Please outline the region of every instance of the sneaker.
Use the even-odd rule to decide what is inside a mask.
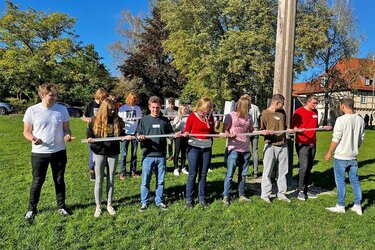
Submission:
[[[278,200],[283,201],[290,203],[291,201],[286,195],[282,194],[278,195]]]
[[[179,170],[177,169],[175,169],[173,173],[174,173],[175,176],[179,176],[180,174]]]
[[[140,178],[140,175],[135,172],[131,172],[133,173],[131,174],[133,178]]]
[[[25,217],[24,218],[28,221],[32,221],[35,217],[37,213],[33,211],[28,211],[25,215]]]
[[[122,180],[126,179],[125,178],[125,173],[120,173],[119,179]]]
[[[94,215],[95,218],[97,218],[101,216],[102,212],[101,208],[96,208]]]
[[[160,203],[156,205],[159,209],[164,210],[168,210],[168,209],[167,205],[163,203]]]
[[[271,204],[272,203],[270,199],[267,197],[261,197],[262,200],[267,203]]]
[[[308,191],[307,193],[307,197],[310,199],[317,199],[318,197],[315,193]]]
[[[94,170],[89,170],[89,176],[91,181],[95,181],[95,174]]]
[[[230,200],[228,196],[224,196],[222,202],[225,204],[223,205],[229,206],[230,204]]]
[[[325,209],[329,211],[331,212],[338,213],[345,213],[345,207],[341,205],[336,204],[336,206],[334,207],[329,207]]]
[[[138,210],[141,212],[143,212],[147,210],[148,209],[148,205],[146,204],[142,204],[140,209]]]
[[[362,215],[363,214],[362,210],[361,205],[355,204],[350,208],[354,213],[355,211],[358,215]]]
[[[243,195],[240,195],[239,197],[239,201],[242,202],[251,202],[251,199]]]
[[[186,175],[190,174],[189,173],[186,168],[182,168],[182,173]]]
[[[107,210],[109,214],[113,216],[117,214],[116,213],[115,209],[111,206],[107,206]]]
[[[298,194],[297,199],[299,200],[306,201],[306,196],[304,192],[303,191],[299,191]]]
[[[205,201],[202,201],[198,203],[202,206],[202,207],[206,209],[207,208],[209,208],[209,204]]]
[[[191,209],[193,209],[194,205],[192,202],[187,202],[186,204],[186,208],[190,210]]]
[[[69,216],[70,214],[67,210],[66,208],[62,208],[58,209],[58,212],[63,216]]]

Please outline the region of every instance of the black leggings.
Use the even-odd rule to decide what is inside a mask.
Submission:
[[[185,168],[186,156],[186,152],[188,143],[187,142],[187,138],[179,137],[175,139],[175,144],[174,163],[174,167],[175,169],[179,169],[178,164],[178,157],[181,150],[181,168]]]

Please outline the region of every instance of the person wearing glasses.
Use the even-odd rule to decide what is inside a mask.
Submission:
[[[284,130],[287,128],[286,123],[286,114],[283,108],[285,98],[280,94],[276,94],[272,97],[270,106],[262,112],[261,119],[261,125],[260,123],[261,130],[265,130],[264,141],[264,146],[263,169],[261,185],[261,199],[267,203],[271,203],[270,197],[272,190],[272,186],[271,177],[274,167],[278,167],[277,185],[278,189],[277,198],[282,201],[290,202],[290,199],[286,196],[287,186],[286,176],[288,172],[288,151],[286,135],[285,133],[276,133],[273,131]]]
[[[93,153],[93,158],[95,165],[95,186],[94,191],[96,206],[94,217],[100,217],[102,213],[101,207],[102,197],[102,190],[104,175],[104,169],[106,165],[108,165],[106,194],[107,198],[107,210],[110,215],[116,215],[116,212],[112,205],[114,184],[114,177],[120,151],[120,141],[113,141],[95,142],[95,138],[105,138],[123,136],[125,135],[124,126],[125,126],[123,120],[119,118],[115,104],[110,98],[106,98],[101,104],[97,114],[89,124],[87,131],[87,140]],[[125,139],[132,140],[131,136]]]

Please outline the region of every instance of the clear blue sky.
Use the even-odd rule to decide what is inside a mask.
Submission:
[[[100,56],[105,59],[101,60],[113,74],[116,74],[108,48],[109,45],[120,39],[115,30],[116,24],[122,10],[129,10],[135,15],[141,12],[145,14],[149,13],[150,8],[149,4],[149,0],[13,0],[13,3],[20,4],[21,9],[25,9],[30,6],[34,9],[49,12],[55,11],[65,13],[77,18],[76,24],[74,28],[80,40],[86,44],[93,43]],[[363,57],[367,56],[369,52],[375,52],[375,26],[374,22],[375,10],[375,0],[348,0],[354,9],[355,14],[359,22],[359,31],[365,34],[366,40],[362,42],[359,57]],[[0,0],[0,12],[4,13],[5,0]]]

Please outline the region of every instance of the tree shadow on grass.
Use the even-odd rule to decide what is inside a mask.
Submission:
[[[369,190],[364,192],[363,191],[363,196],[362,198],[363,202],[361,203],[366,204],[362,207],[363,209],[364,210],[365,210],[370,207],[374,205],[375,199],[375,190]]]
[[[373,164],[375,163],[375,159],[366,159],[368,160],[359,161],[358,164],[358,168],[360,168],[367,165]]]

